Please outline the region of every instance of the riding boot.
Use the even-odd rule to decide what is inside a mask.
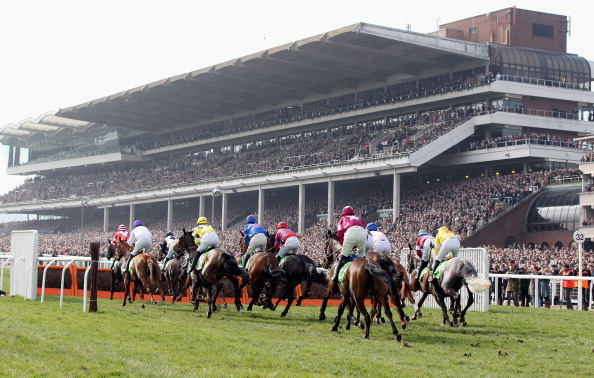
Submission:
[[[163,270],[166,266],[167,262],[171,260],[171,259],[166,257],[164,261],[163,262]]]
[[[339,258],[338,263],[333,275],[332,280],[333,281],[336,283],[338,283],[339,272],[345,264],[349,257],[347,256],[340,255]]]
[[[188,275],[190,275],[195,269],[196,264],[201,253],[197,251],[190,261],[190,264],[188,268]]]
[[[132,260],[133,256],[129,256],[126,260],[126,262],[125,267],[123,271],[124,273],[128,271],[129,269],[130,261]]]
[[[421,262],[418,268],[417,273],[417,279],[419,279],[422,272],[424,268],[428,266],[429,261],[421,260]]]
[[[433,273],[434,273],[441,262],[440,260],[435,260],[433,263],[432,269],[431,269],[429,278],[429,282],[432,282],[433,280]]]
[[[282,259],[280,255],[276,255],[277,260],[280,264],[281,259]]]

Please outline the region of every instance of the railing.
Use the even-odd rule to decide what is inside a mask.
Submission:
[[[523,76],[509,75],[500,75],[495,79],[498,80],[509,81],[543,86],[563,88],[567,89],[584,90],[590,90],[589,82],[585,83],[569,83],[565,81],[561,80],[557,80],[536,78],[525,77]]]
[[[581,281],[587,281],[594,282],[594,277],[570,276],[549,276],[530,274],[511,274],[489,273],[489,279],[495,279],[495,285],[492,285],[492,291],[494,294],[494,299],[496,304],[500,297],[499,294],[499,284],[498,279],[517,279],[524,280],[526,279],[535,280],[534,287],[534,292],[533,305],[537,308],[541,306],[538,300],[540,291],[539,286],[539,280],[550,280],[551,290],[551,301],[555,296],[558,283],[566,280],[579,281],[577,295],[580,299],[581,285]],[[594,290],[590,290],[590,295],[588,299],[588,308],[591,308],[594,301],[593,298]],[[558,297],[562,300],[572,300],[572,298],[564,298],[564,293],[561,289]],[[582,310],[582,302],[578,298],[577,305],[579,310]],[[592,287],[592,282],[589,286]]]

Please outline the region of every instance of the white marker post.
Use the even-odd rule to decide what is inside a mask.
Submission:
[[[578,248],[579,270],[579,277],[582,273],[582,254],[583,256],[582,247],[585,240],[585,235],[582,231],[578,230],[574,232],[573,237],[574,241],[578,244]],[[578,281],[578,310],[582,310],[583,305],[582,290],[582,281]]]

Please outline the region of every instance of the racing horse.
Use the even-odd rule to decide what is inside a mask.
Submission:
[[[396,287],[401,286],[400,292],[390,296],[391,301],[395,306],[400,318],[401,326],[404,330],[410,319],[403,311],[404,304],[401,295],[408,297],[412,297],[410,291],[403,282],[402,266],[398,267],[388,258],[380,254],[373,252],[365,256],[371,262],[388,273]],[[336,260],[342,249],[341,245],[333,232],[329,230],[326,233],[326,239],[323,263],[323,267],[327,269],[330,268],[329,276],[332,278],[336,265],[329,265]],[[326,320],[325,311],[330,296],[338,292],[336,285],[333,281],[329,281],[328,289],[322,301],[320,311],[319,320]],[[380,324],[383,323],[381,320],[381,309],[379,299],[372,296],[373,307],[372,312]],[[346,327],[349,328],[349,322]],[[350,322],[350,318],[346,320]]]
[[[161,281],[161,269],[154,255],[150,253],[139,253],[130,264],[130,268],[127,272],[122,272],[124,279],[124,298],[122,306],[126,306],[126,300],[130,295],[130,284],[134,281],[134,286],[139,288],[140,298],[142,303],[140,307],[145,308],[144,299],[144,291],[148,291],[151,301],[155,306],[159,303],[154,300],[152,288],[158,288],[163,301],[165,301],[164,290]],[[116,246],[115,259],[124,261],[133,248],[124,241],[120,241]]]
[[[422,317],[421,307],[428,295],[432,294],[442,311],[442,326],[448,324],[453,327],[458,327],[461,323],[465,328],[467,324],[465,317],[467,311],[474,302],[474,293],[482,292],[489,289],[491,283],[487,280],[484,280],[478,277],[476,269],[468,259],[457,257],[447,260],[442,267],[439,277],[430,282],[428,271],[419,281],[416,271],[413,272],[417,255],[412,249],[408,256],[408,267],[412,280],[411,285],[414,291],[421,290],[423,293],[418,303],[413,320]],[[468,294],[467,302],[463,310],[461,307],[461,299],[460,290],[462,286],[466,287]],[[445,304],[445,298],[450,298],[450,312],[452,316],[452,321],[448,315],[448,311]]]
[[[266,297],[262,302],[263,309],[270,309],[274,311],[276,307],[272,304],[272,298],[275,294],[279,285],[284,291],[287,285],[287,279],[285,271],[279,268],[278,261],[274,253],[265,251],[260,251],[252,255],[249,259],[248,268],[249,280],[252,291],[252,298],[246,310],[251,311],[256,301],[260,299],[260,295],[265,287],[267,293]],[[246,254],[247,248],[244,238],[244,234],[240,231],[242,237],[240,239],[240,249],[242,254]]]
[[[175,252],[174,257],[164,269],[164,276],[170,288],[172,297],[172,303],[182,300],[183,295],[187,288],[186,282],[187,280],[187,271],[184,267],[188,260],[191,252],[195,252],[197,248],[191,231],[187,231],[183,228],[183,233],[179,238],[174,248]]]
[[[113,300],[113,295],[116,290],[119,283],[125,281],[121,271],[121,264],[120,259],[115,260],[116,246],[111,244],[111,240],[108,238],[108,248],[106,258],[110,259],[114,258],[111,268],[111,288],[110,299]],[[130,298],[127,299],[131,302]]]
[[[281,300],[281,298],[287,298],[287,305],[284,310],[280,315],[282,318],[286,316],[295,298],[294,292],[297,285],[306,280],[306,288],[302,295],[297,299],[296,306],[300,306],[303,299],[308,298],[311,294],[311,287],[314,282],[326,286],[327,282],[325,275],[317,271],[316,266],[313,260],[307,256],[303,255],[289,255],[283,264],[282,270],[283,269],[287,278],[287,283],[284,294],[280,297],[278,299],[274,307],[276,308]]]
[[[208,306],[207,317],[210,318],[212,313],[216,311],[216,300],[222,288],[222,284],[221,280],[225,277],[231,282],[234,288],[235,306],[237,311],[241,311],[243,307],[240,300],[240,292],[243,287],[249,283],[249,277],[246,271],[238,265],[234,256],[220,248],[215,248],[205,253],[201,270],[194,270],[190,276],[192,283],[192,297],[194,304],[193,312],[198,308],[199,302],[196,297],[200,287],[208,289]],[[241,287],[238,280],[241,279]]]
[[[388,298],[390,296],[395,303],[400,302],[397,286],[398,282],[394,282],[390,274],[365,258],[358,258],[353,260],[346,270],[344,278],[338,285],[342,298],[332,329],[333,333],[337,331],[345,308],[349,307],[347,318],[365,331],[364,338],[369,339],[371,323],[371,319],[374,314],[374,309],[370,315],[367,310],[364,301],[367,295],[370,294],[383,306],[385,313],[389,320],[393,334],[398,342],[402,342],[402,337],[398,332],[393,320]],[[355,307],[364,318],[364,324],[360,323],[352,314]],[[403,278],[399,275],[400,280]]]

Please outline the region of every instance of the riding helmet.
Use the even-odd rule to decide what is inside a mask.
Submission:
[[[256,219],[254,215],[248,215],[246,218],[246,222],[247,224],[251,224],[256,223]]]
[[[136,220],[133,225],[134,227],[143,226],[143,222],[139,220]]]
[[[355,213],[354,209],[350,206],[345,206],[342,210],[342,215],[355,215]]]
[[[126,226],[122,224],[120,226],[119,224],[118,231],[123,232],[127,231],[126,230]]]
[[[170,237],[173,237],[174,236],[172,232],[170,232],[170,231],[166,233],[165,238],[172,236]]]
[[[206,217],[202,216],[197,219],[197,224],[207,224],[208,222]]]
[[[286,222],[280,222],[279,224],[278,222],[277,229],[285,228],[288,228],[288,226]]]
[[[377,231],[378,229],[378,227],[376,223],[374,222],[370,222],[372,223],[368,223],[366,227],[368,229],[366,230],[373,231]]]
[[[420,231],[419,229],[418,236],[419,237],[426,235],[429,235],[429,232],[427,230],[423,229],[421,229]]]

